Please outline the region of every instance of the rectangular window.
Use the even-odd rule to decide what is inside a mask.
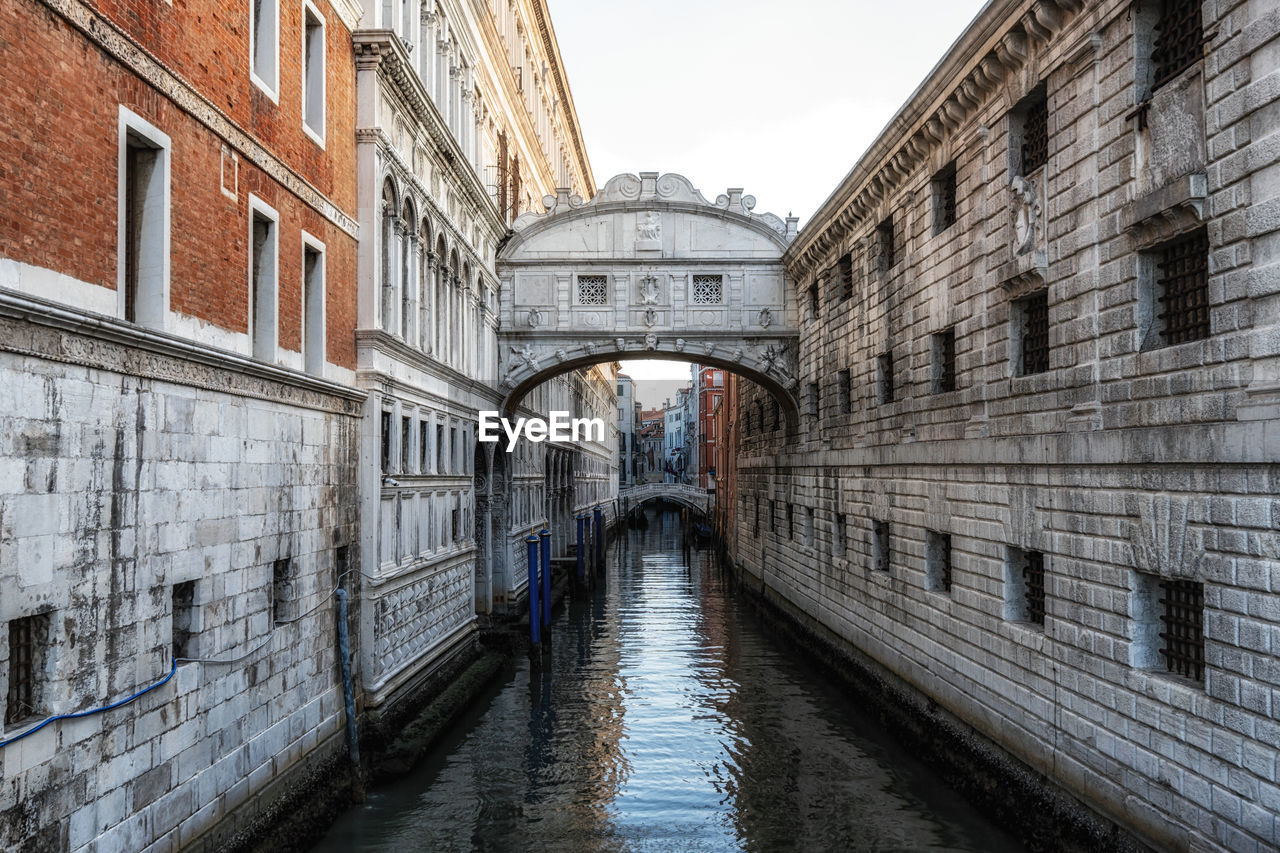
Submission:
[[[933,234],[937,235],[956,223],[957,183],[956,163],[952,161],[937,172],[931,182],[933,209]]]
[[[383,473],[389,472],[391,460],[391,442],[392,414],[384,410],[381,414],[381,469]]]
[[[325,88],[326,48],[324,19],[309,1],[304,4],[303,51],[303,112],[304,128],[323,146],[325,138]]]
[[[411,470],[410,465],[410,458],[412,446],[411,437],[411,418],[407,417],[402,417],[401,422],[400,445],[400,464],[399,471],[402,473],[407,473]]]
[[[893,370],[893,359],[892,350],[877,357],[877,391],[879,403],[883,404],[892,403],[895,398],[895,392]]]
[[[459,445],[457,439],[457,428],[451,427],[449,431],[450,465],[450,471],[453,473],[460,473],[463,469],[459,463]]]
[[[277,336],[277,228],[278,216],[275,211],[251,196],[249,290],[251,351],[254,358],[264,361],[275,361]]]
[[[1047,290],[1042,290],[1015,302],[1012,313],[1014,322],[1012,333],[1014,347],[1016,375],[1022,376],[1045,372],[1049,369],[1049,331]]]
[[[778,518],[776,510],[776,501],[770,498],[768,506],[768,517],[770,525],[774,531],[778,531]]]
[[[849,369],[839,370],[837,380],[838,390],[839,410],[841,414],[850,414],[852,411],[852,396],[851,375]]]
[[[455,508],[451,510],[451,543],[455,543],[461,540],[460,519],[459,509]]]
[[[1162,630],[1160,636],[1163,641],[1161,652],[1167,671],[1197,681],[1202,681],[1204,674],[1204,642],[1203,583],[1188,580],[1162,579],[1160,583],[1162,612],[1161,619]]]
[[[437,473],[440,474],[446,473],[445,462],[445,452],[444,429],[444,425],[436,425],[436,432],[437,464]]]
[[[1209,247],[1206,229],[1201,229],[1164,245],[1155,251],[1154,264],[1155,325],[1162,345],[1171,345],[1208,338],[1210,333],[1208,294],[1208,261]]]
[[[810,313],[811,319],[815,321],[819,319],[819,288],[816,281],[810,285],[808,290]]]
[[[121,105],[119,114],[118,281],[120,314],[126,321],[154,329],[163,329],[168,311],[170,205],[169,196],[169,137]]]
[[[890,524],[886,521],[872,520],[872,566],[875,571],[888,573],[890,570]]]
[[[818,417],[820,413],[820,388],[819,383],[815,382],[808,383],[809,412],[810,416],[814,418]]]
[[[834,517],[832,532],[832,548],[834,557],[843,557],[845,553],[845,532],[847,520],[845,514],[836,513]]]
[[[277,0],[251,0],[250,35],[250,60],[251,80],[263,90],[273,101],[278,99],[279,29],[279,13]]]
[[[326,359],[325,330],[325,267],[323,246],[312,241],[304,231],[303,240],[303,339],[303,354],[304,370],[312,376],[322,376]]]
[[[1011,140],[1011,152],[1016,152],[1018,160],[1013,171],[1015,175],[1028,176],[1046,164],[1049,152],[1048,137],[1047,90],[1045,84],[1041,83],[1019,103],[1015,109],[1011,128],[1015,134]]]
[[[1203,55],[1204,38],[1201,7],[1203,0],[1159,0],[1160,12],[1156,27],[1154,47],[1151,58],[1154,71],[1153,90],[1171,81],[1200,60]]]
[[[18,725],[43,714],[41,691],[43,670],[49,638],[50,620],[48,613],[12,619],[8,623],[9,656],[8,671],[8,689],[6,699],[4,722],[6,727]]]
[[[888,272],[895,264],[897,259],[895,244],[896,240],[895,229],[892,214],[883,220],[877,227],[876,232],[878,248],[878,267],[881,272]]]
[[[722,275],[694,275],[693,279],[692,304],[721,304],[723,296]]]
[[[1004,580],[1005,586],[1005,604],[1004,615],[1007,620],[1026,622],[1039,626],[1044,626],[1046,609],[1044,555],[1040,552],[1007,546]]]
[[[794,539],[794,506],[790,503],[786,503],[786,521],[787,537],[790,539]]]
[[[171,589],[171,645],[173,661],[178,661],[195,657],[196,653],[194,641],[199,629],[195,604],[195,581],[187,581],[174,584]]]
[[[840,257],[837,263],[837,286],[841,301],[845,301],[851,299],[853,295],[853,259],[849,252]]]
[[[601,275],[579,275],[578,280],[578,301],[580,305],[595,305],[602,306],[607,304],[607,276]]]
[[[934,531],[926,531],[926,577],[927,589],[950,594],[952,583],[951,535]]]
[[[1204,583],[1186,579],[1176,579],[1134,572],[1134,599],[1131,607],[1134,623],[1129,662],[1137,668],[1162,669],[1167,673],[1200,682],[1204,679]]]
[[[754,538],[758,538],[760,526],[760,499],[757,494],[754,499],[754,507],[752,533]]]
[[[428,473],[430,464],[429,441],[429,434],[430,426],[428,420],[421,420],[419,423],[419,454],[418,458],[419,462],[419,473]]]
[[[281,622],[287,620],[291,615],[292,585],[291,559],[286,558],[274,560],[273,567],[271,593],[271,605],[273,622]]]
[[[954,391],[956,387],[955,338],[954,327],[931,335],[931,372],[933,393],[944,393]]]

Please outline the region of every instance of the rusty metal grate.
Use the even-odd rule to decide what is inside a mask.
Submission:
[[[1164,344],[1175,344],[1209,337],[1210,331],[1208,296],[1208,240],[1206,231],[1202,229],[1163,247],[1157,263],[1160,273],[1158,278],[1160,311],[1158,315],[1162,325],[1161,337]]]
[[[37,714],[35,687],[37,643],[40,632],[41,615],[16,619],[9,621],[9,681],[6,701],[4,722],[6,726],[17,724]]]
[[[1048,306],[1047,291],[1041,291],[1026,298],[1022,303],[1022,374],[1026,375],[1044,372],[1049,369],[1049,361]]]
[[[1024,113],[1022,146],[1021,144],[1022,175],[1028,175],[1048,162],[1048,122],[1047,99],[1043,85],[1031,96]]]
[[[1025,583],[1025,593],[1027,617],[1029,621],[1041,625],[1045,624],[1045,586],[1044,555],[1039,552],[1027,552],[1025,565],[1022,570]]]
[[[1203,584],[1197,581],[1164,579],[1161,583],[1163,613],[1161,619],[1164,630],[1159,635],[1165,644],[1161,651],[1168,671],[1198,681],[1203,680],[1204,669],[1203,606]]]
[[[955,224],[957,216],[956,212],[957,196],[957,177],[956,166],[953,161],[939,171],[934,178],[935,201],[934,216],[934,233],[937,234]]]
[[[853,264],[851,254],[844,254],[837,262],[837,281],[841,301],[851,299],[853,295]]]
[[[1156,36],[1152,59],[1154,70],[1153,90],[1173,79],[1200,60],[1203,54],[1204,35],[1201,13],[1201,0],[1162,0],[1159,20],[1155,26]]]

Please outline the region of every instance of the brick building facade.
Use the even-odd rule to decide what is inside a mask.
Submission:
[[[988,738],[1042,777],[1163,850],[1272,850],[1278,845],[1277,598],[1278,320],[1276,113],[1280,25],[1273,4],[1248,2],[1007,2],[989,3],[810,222],[785,256],[802,308],[799,433],[788,436],[773,402],[747,386],[742,403],[734,558],[777,601],[912,699],[922,717]]]
[[[342,706],[337,666],[334,586],[351,566],[361,394],[347,387],[354,374],[356,203],[352,29],[359,12],[345,2],[261,3],[253,20],[246,5],[17,1],[0,9],[0,40],[22,54],[22,73],[7,73],[0,94],[0,199],[0,390],[4,445],[0,464],[0,691],[4,708],[0,847],[28,850],[136,850],[216,843],[250,820],[242,806],[301,769],[322,766],[341,750]],[[45,717],[100,708],[150,687],[128,710],[37,725]]]

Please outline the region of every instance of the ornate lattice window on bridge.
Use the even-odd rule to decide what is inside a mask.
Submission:
[[[692,304],[721,304],[723,297],[723,277],[719,275],[694,275],[693,279]]]
[[[580,275],[578,279],[578,302],[582,305],[607,305],[607,276],[601,275]]]

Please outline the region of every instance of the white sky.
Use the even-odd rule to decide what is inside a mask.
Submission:
[[[799,215],[803,226],[982,7],[980,0],[920,0],[894,3],[883,0],[685,0],[547,0],[597,185],[622,172],[657,171],[683,173],[711,200],[732,185],[757,198],[756,212]],[[627,363],[623,369],[638,379],[688,377],[688,366],[677,362]]]

